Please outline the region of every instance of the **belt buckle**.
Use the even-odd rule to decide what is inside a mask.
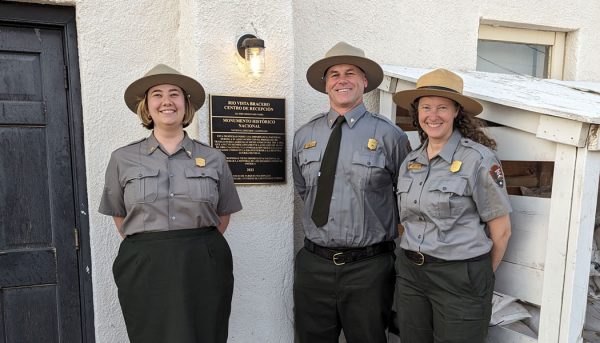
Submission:
[[[425,261],[425,259],[424,255],[419,251],[414,252],[419,256],[420,260],[420,262],[417,262],[413,261],[413,263],[419,266],[423,265]]]
[[[333,263],[337,266],[340,266],[345,264],[345,262],[338,262],[337,259],[341,257],[342,254],[343,256],[343,252],[337,252],[339,253],[335,253],[332,258]]]

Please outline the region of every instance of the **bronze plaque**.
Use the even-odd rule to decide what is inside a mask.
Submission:
[[[285,98],[265,98],[230,96],[210,95],[210,107],[211,145],[224,153],[233,175],[236,184],[249,184],[282,183],[286,181],[285,168],[285,126]]]

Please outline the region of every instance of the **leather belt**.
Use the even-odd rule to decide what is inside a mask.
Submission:
[[[393,252],[396,246],[394,241],[388,241],[379,243],[364,247],[356,248],[329,248],[320,246],[305,238],[304,242],[304,246],[306,250],[316,255],[333,262],[334,264],[339,266],[344,264],[358,261],[389,252]]]
[[[404,250],[404,253],[407,258],[408,259],[415,264],[420,266],[426,263],[452,262],[469,262],[478,261],[484,259],[490,254],[488,253],[478,256],[472,258],[461,260],[447,260],[428,255],[417,251]]]

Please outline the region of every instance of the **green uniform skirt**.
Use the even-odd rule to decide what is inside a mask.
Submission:
[[[228,322],[230,314],[233,288],[232,257],[228,244],[215,227],[206,228],[144,233],[128,236],[121,244],[118,255],[113,264],[113,273],[118,290],[118,294],[129,338],[132,343],[164,343],[168,342],[187,343],[203,342],[208,343],[226,342],[228,334]]]

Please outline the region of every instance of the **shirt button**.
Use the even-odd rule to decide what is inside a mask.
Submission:
[[[371,165],[371,162],[367,162],[367,165]]]
[[[171,220],[175,220],[175,218],[177,217],[173,216],[172,215]]]
[[[446,190],[447,188],[446,187],[442,187],[442,190]]]
[[[419,182],[419,185],[422,185],[423,183],[424,182]]]
[[[418,237],[420,240],[422,237],[422,235],[419,234]]]
[[[138,177],[142,177],[142,174],[138,174]]]
[[[170,193],[169,196],[172,197],[174,196],[174,193]]]
[[[419,217],[419,219],[418,217],[419,221],[423,221],[423,217]]]
[[[417,200],[414,200],[414,204],[417,204]]]
[[[307,162],[307,159],[305,157],[304,162]]]
[[[172,160],[172,156],[169,156],[168,159],[171,160]]]

